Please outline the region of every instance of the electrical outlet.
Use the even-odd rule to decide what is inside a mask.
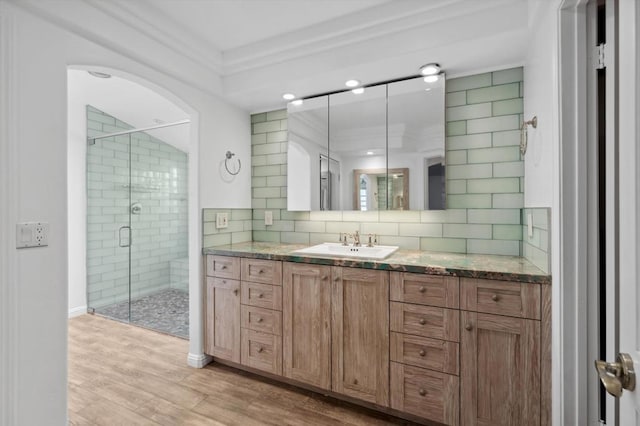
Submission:
[[[529,213],[527,215],[527,220],[528,228],[527,226],[528,232],[528,237],[531,238],[533,237],[533,224],[532,215],[533,214]]]
[[[216,216],[216,227],[217,229],[226,228],[228,227],[228,213],[217,213]]]
[[[49,223],[45,222],[25,222],[16,224],[16,248],[44,247],[48,245]]]
[[[273,212],[271,211],[265,211],[264,214],[264,219],[265,225],[273,225]]]

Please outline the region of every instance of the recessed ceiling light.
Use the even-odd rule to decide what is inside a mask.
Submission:
[[[303,100],[302,99],[298,99],[293,101],[292,100],[292,105],[299,106],[303,104]]]
[[[295,95],[290,93],[286,93],[282,95],[283,99],[287,100],[291,100],[295,99]]]
[[[358,80],[349,80],[345,82],[345,85],[348,87],[358,87],[356,86],[360,85],[360,81]]]
[[[352,89],[352,92],[355,94],[360,94],[364,93],[365,89],[362,87],[358,87],[360,88]]]
[[[367,151],[366,154],[369,155],[373,155],[374,154],[373,151]]]
[[[102,78],[106,79],[107,78],[111,78],[111,75],[109,74],[96,71],[87,71],[89,74],[93,76],[98,78]]]
[[[421,74],[426,76],[431,75],[435,75],[439,73],[441,68],[440,67],[437,63],[430,63],[420,67],[420,70]]]
[[[424,78],[424,82],[429,83],[433,83],[438,81],[439,80],[439,76],[437,75],[430,75],[425,77]]]

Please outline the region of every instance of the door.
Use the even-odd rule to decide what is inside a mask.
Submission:
[[[540,354],[540,321],[465,311],[461,311],[460,400],[461,414],[461,425],[540,425],[540,361],[536,354]]]
[[[240,293],[240,281],[221,278],[207,277],[206,290],[206,302],[205,353],[240,364],[241,358],[240,345],[241,339],[241,316]]]
[[[329,278],[332,267],[316,265],[284,262],[283,268],[283,376],[325,389],[331,389],[331,287]]]
[[[354,268],[332,267],[332,391],[344,394],[384,406],[389,406],[389,272]]]
[[[603,384],[609,393],[617,398],[617,404],[611,404],[612,396],[607,396],[607,407],[614,406],[613,414],[607,409],[606,423],[620,425],[640,425],[640,394],[635,383],[636,372],[640,369],[640,292],[638,288],[640,284],[639,258],[640,254],[640,179],[637,168],[640,158],[638,120],[639,109],[638,59],[640,20],[640,6],[636,1],[621,0],[617,2],[607,1],[607,7],[614,6],[619,9],[614,14],[617,33],[616,43],[617,72],[612,77],[617,88],[611,105],[617,113],[617,127],[611,120],[607,124],[607,132],[613,132],[614,145],[618,150],[613,155],[616,167],[614,191],[618,201],[613,205],[617,229],[607,228],[608,236],[613,242],[615,251],[611,266],[617,270],[617,279],[607,280],[606,289],[614,302],[615,313],[607,315],[607,329],[613,329],[616,338],[607,340],[607,354],[618,353],[616,361],[609,357],[608,362],[596,361],[596,368]]]

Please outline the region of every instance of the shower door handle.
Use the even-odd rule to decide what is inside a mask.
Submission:
[[[119,247],[130,247],[132,242],[131,227],[129,226],[121,226],[119,229]],[[127,231],[126,237],[123,239],[123,230]]]

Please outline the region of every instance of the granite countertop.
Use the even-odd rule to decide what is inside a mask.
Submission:
[[[326,257],[293,252],[308,246],[299,244],[287,244],[256,242],[246,242],[237,244],[212,247],[203,249],[203,254],[208,254],[254,258],[349,267],[455,276],[547,284],[551,284],[551,276],[521,257],[513,256],[462,254],[448,253],[414,250],[399,250],[385,259],[380,260],[349,258]]]

